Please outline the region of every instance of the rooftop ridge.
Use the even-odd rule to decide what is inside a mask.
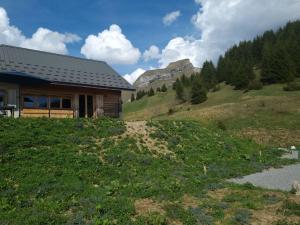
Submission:
[[[75,59],[87,61],[101,63],[107,64],[107,62],[99,60],[90,59],[68,55],[61,54],[50,52],[39,50],[27,48],[21,47],[10,45],[4,44],[0,44],[0,47],[6,47],[19,49],[24,50],[35,52],[47,54],[51,55],[60,56],[68,58],[73,58]]]

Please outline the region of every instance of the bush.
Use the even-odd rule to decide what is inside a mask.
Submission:
[[[224,122],[220,121],[217,122],[217,127],[222,130],[224,131],[227,130],[226,125],[225,126]]]
[[[250,82],[248,86],[248,90],[260,90],[264,87],[263,86],[262,82],[255,80],[254,80]]]
[[[171,115],[175,113],[175,109],[174,108],[170,108],[168,111],[168,115]]]
[[[167,92],[167,88],[165,84],[164,83],[161,89],[161,92]]]
[[[240,224],[245,225],[250,224],[251,212],[249,210],[243,209],[238,209],[235,213],[233,219],[233,223],[236,224]]]
[[[191,103],[194,104],[199,104],[205,102],[207,99],[207,95],[206,91],[202,88],[198,88],[200,89],[194,89],[192,90]]]
[[[151,87],[149,91],[148,92],[148,96],[150,97],[155,95],[155,93],[152,87]]]
[[[300,89],[300,82],[289,82],[291,83],[286,83],[288,84],[284,87],[283,88],[284,91],[299,91]]]

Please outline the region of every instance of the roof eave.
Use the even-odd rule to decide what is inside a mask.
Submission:
[[[134,91],[137,89],[133,88],[128,88],[116,87],[100,86],[96,85],[82,84],[75,83],[61,82],[51,82],[50,84],[54,85],[71,86],[76,87],[89,88],[110,90],[128,91]]]

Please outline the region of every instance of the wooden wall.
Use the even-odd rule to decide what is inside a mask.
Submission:
[[[24,85],[20,87],[20,104],[21,108],[20,113],[21,117],[40,117],[63,118],[71,118],[78,117],[79,113],[78,112],[79,109],[78,98],[79,95],[93,95],[93,105],[94,117],[108,116],[115,117],[119,117],[119,113],[121,109],[121,91],[107,90],[103,89],[87,88],[64,86],[59,85],[29,86],[24,86]],[[72,101],[72,108],[67,110],[65,109],[46,109],[28,108],[24,108],[23,103],[23,95],[44,96],[51,96],[66,97],[70,97]]]

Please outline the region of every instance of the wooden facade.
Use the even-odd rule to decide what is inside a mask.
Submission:
[[[102,116],[119,117],[122,111],[121,92],[125,90],[134,90],[134,87],[130,84],[112,68],[105,62],[46,52],[4,45],[0,45],[0,116],[23,117],[73,118],[88,117],[98,118]]]
[[[68,118],[91,117],[97,118],[102,116],[119,117],[121,112],[121,91],[117,90],[110,90],[91,88],[76,87],[57,85],[44,85],[36,86],[22,85],[19,90],[20,94],[20,117],[37,117],[60,118]]]

